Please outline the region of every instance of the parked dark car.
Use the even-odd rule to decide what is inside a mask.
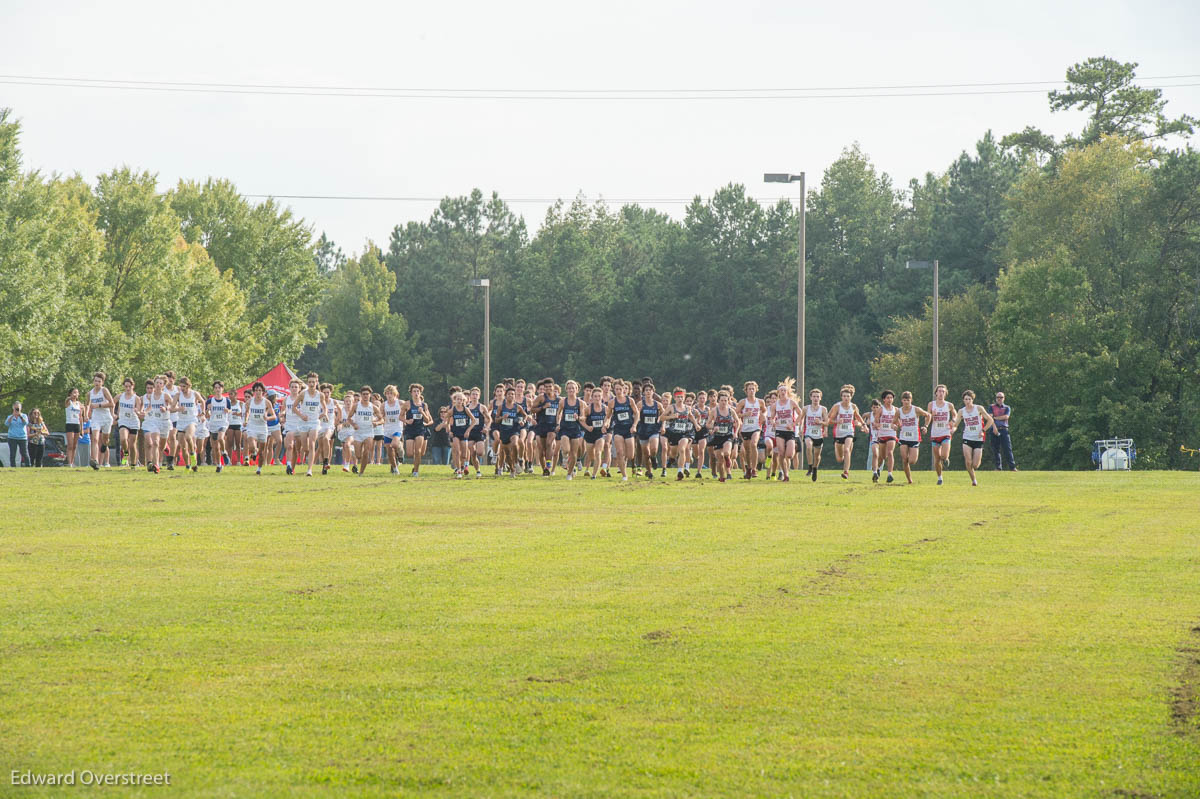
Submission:
[[[45,450],[42,466],[46,467],[67,466],[65,433],[51,433],[44,438]],[[0,466],[6,467],[13,466],[8,462],[9,452],[7,444],[7,435],[0,433]]]

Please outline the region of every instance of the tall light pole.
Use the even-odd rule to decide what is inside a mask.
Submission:
[[[932,334],[932,374],[931,399],[934,397],[939,380],[939,273],[938,260],[930,261],[906,261],[906,269],[921,269],[933,267],[933,311]]]
[[[809,401],[805,393],[805,319],[806,293],[805,289],[806,279],[806,205],[805,172],[794,175],[789,173],[764,173],[764,183],[783,183],[800,182],[799,239],[798,245],[799,257],[797,310],[797,363],[796,368],[799,387],[799,403],[802,407]],[[800,463],[804,465],[804,446],[800,446]]]
[[[484,333],[484,374],[482,395],[487,397],[492,391],[490,376],[490,279],[475,279],[469,281],[473,287],[483,287],[485,298]]]

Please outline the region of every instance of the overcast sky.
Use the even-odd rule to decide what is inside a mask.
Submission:
[[[795,89],[1061,80],[1068,65],[1099,54],[1140,63],[1139,76],[1197,75],[1164,83],[1200,83],[1200,2],[1174,2],[834,2],[457,2],[60,2],[0,0],[0,75],[205,83],[469,90]],[[89,177],[123,164],[157,173],[164,189],[182,178],[225,177],[246,194],[432,197],[495,189],[536,231],[547,209],[537,198],[686,199],[740,181],[757,197],[776,197],[795,188],[761,183],[763,171],[806,171],[812,187],[843,148],[856,142],[897,185],[946,165],[991,127],[999,136],[1033,123],[1057,134],[1081,127],[1080,115],[1049,115],[1044,86],[1004,86],[1038,92],[949,96],[818,99],[418,99],[66,88],[0,83],[0,100],[22,123],[25,167]],[[430,217],[435,201],[365,202],[291,199],[282,201],[351,253],[372,238],[384,247],[394,224]],[[1200,114],[1200,86],[1167,89],[1168,112]],[[645,202],[679,217],[683,203]]]

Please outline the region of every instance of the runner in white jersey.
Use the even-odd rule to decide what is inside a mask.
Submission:
[[[908,484],[913,484],[912,468],[916,463],[919,456],[922,429],[920,423],[923,418],[926,422],[925,431],[928,432],[928,422],[930,415],[924,410],[912,404],[912,394],[909,390],[901,393],[901,405],[899,411],[900,428],[899,439],[901,460]]]
[[[199,391],[195,391],[201,400],[197,408],[197,420],[194,430],[193,437],[195,446],[196,460],[192,468],[194,472],[198,465],[203,461],[209,436],[206,400]]]
[[[240,464],[244,463],[245,456],[242,429],[244,417],[244,404],[236,392],[229,394],[230,403],[228,417],[228,426],[224,437],[226,450],[229,455],[230,462]]]
[[[793,397],[794,379],[789,377],[780,383],[776,390],[777,400],[767,408],[775,432],[776,444],[774,463],[778,462],[781,481],[790,481],[790,470],[792,461],[796,454],[796,442],[795,437],[798,423],[800,419],[801,409]]]
[[[875,414],[882,405],[878,399],[872,399],[867,416],[869,439],[870,467],[873,476],[873,480],[877,480],[879,469],[882,463],[881,448],[878,441],[878,431]]]
[[[111,431],[115,403],[110,392],[104,385],[106,374],[98,370],[93,377],[93,387],[88,394],[89,416],[89,427],[91,435],[90,456],[90,464],[93,469],[99,469],[101,465],[108,466],[108,437]]]
[[[217,380],[212,385],[213,393],[207,401],[208,425],[211,452],[217,474],[222,471],[226,446],[227,431],[234,412],[234,404],[230,397],[224,394],[224,382]]]
[[[133,378],[126,377],[123,381],[123,392],[117,396],[116,400],[120,450],[128,459],[129,468],[134,469],[137,465],[137,441],[140,429],[140,422],[141,398],[136,393]]]
[[[163,451],[171,429],[170,415],[175,406],[172,397],[165,389],[166,379],[162,374],[155,377],[153,390],[143,398],[143,411],[144,415],[143,430],[147,437],[148,457],[147,469],[155,473],[159,473],[163,457]]]
[[[844,384],[840,390],[841,401],[830,410],[828,426],[833,427],[836,459],[843,465],[841,476],[844,480],[849,478],[856,427],[866,432],[869,428],[852,400],[856,389],[852,384]]]
[[[387,385],[384,391],[384,399],[381,408],[384,417],[383,432],[383,445],[388,457],[391,475],[399,475],[399,461],[403,455],[403,404],[399,398],[399,393],[397,385]]]
[[[338,418],[339,404],[331,398],[332,385],[328,383],[321,383],[319,387],[325,404],[325,412],[321,419],[317,442],[318,457],[322,463],[322,475],[327,474],[333,457],[332,440],[334,431]]]
[[[820,389],[813,388],[810,392],[810,403],[804,407],[804,441],[806,453],[809,463],[807,473],[814,483],[817,479],[817,474],[823,447],[825,430],[829,421],[828,409],[820,403],[823,395]]]
[[[926,407],[930,417],[930,438],[938,485],[943,485],[943,468],[948,465],[953,426],[956,416],[954,405],[946,401],[947,389],[945,385],[940,384],[935,387],[934,400]]]
[[[257,463],[256,474],[261,475],[262,467],[267,455],[267,445],[270,435],[268,428],[269,421],[275,418],[274,404],[266,395],[265,385],[259,380],[252,385],[252,395],[245,403],[243,431],[251,452]]]
[[[352,415],[353,405],[358,395],[352,390],[346,392],[337,414],[337,438],[342,445],[340,449],[344,472],[352,471],[357,474],[357,466],[353,443],[354,428]]]
[[[757,475],[758,457],[758,448],[762,435],[766,412],[766,404],[757,397],[758,384],[751,379],[744,383],[745,397],[739,402],[736,409],[741,422],[741,446],[743,457],[743,479],[752,479]]]
[[[178,409],[171,411],[169,416],[170,428],[165,444],[165,457],[167,469],[173,471],[178,452],[181,447],[177,439]],[[180,389],[176,382],[175,374],[172,370],[168,370],[164,373],[166,380],[164,390],[171,399],[173,409],[177,406]]]
[[[982,407],[974,404],[974,392],[968,389],[962,395],[963,403],[951,427],[956,429],[960,420],[963,425],[962,451],[964,463],[971,478],[972,487],[977,485],[976,473],[980,466],[984,436],[988,429],[995,431],[994,419]]]
[[[879,456],[876,468],[873,474],[873,482],[878,482],[880,471],[885,462],[887,470],[887,483],[891,483],[895,480],[893,475],[894,465],[894,450],[898,441],[900,424],[898,408],[894,406],[894,392],[885,389],[880,396],[881,406],[873,411]]]
[[[383,415],[381,409],[373,400],[373,390],[368,384],[361,387],[350,414],[354,424],[355,455],[360,476],[365,473],[366,466],[370,462],[374,443],[375,427],[383,424]]]
[[[178,409],[175,422],[177,448],[183,455],[183,468],[196,471],[197,466],[192,461],[192,456],[196,454],[194,439],[195,429],[199,422],[199,416],[203,400],[199,393],[192,389],[190,380],[187,376],[180,378],[175,403]],[[175,453],[172,453],[172,460],[175,460]]]
[[[776,445],[775,431],[770,414],[765,414],[762,424],[762,435],[759,445],[762,451],[757,455],[756,464],[766,464],[769,460],[770,464],[767,476],[768,480],[774,479],[778,468],[775,457]],[[770,390],[765,394],[764,399],[768,409],[777,401],[777,394],[775,390]]]
[[[291,461],[286,472],[293,475],[295,466],[303,455],[307,462],[307,476],[311,477],[313,464],[316,458],[317,439],[322,420],[327,413],[324,395],[320,391],[318,373],[310,371],[306,376],[304,387],[293,394],[289,415],[295,417],[291,429],[293,436],[293,445],[291,449]],[[329,470],[325,467],[323,474]]]
[[[151,462],[151,450],[149,440],[148,423],[149,398],[155,389],[155,377],[145,380],[144,393],[141,397],[141,411],[139,415],[141,430],[139,438],[141,458],[139,465],[148,466]]]
[[[67,397],[63,404],[65,416],[66,463],[69,468],[74,468],[77,447],[86,415],[86,410],[80,399],[80,392],[78,388],[71,388]]]

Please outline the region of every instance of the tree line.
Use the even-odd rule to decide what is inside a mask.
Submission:
[[[614,208],[580,199],[553,205],[534,234],[497,194],[445,198],[427,221],[395,226],[384,248],[372,241],[351,257],[272,201],[250,204],[227,181],[185,182],[163,192],[148,173],[114,169],[91,186],[81,179],[21,173],[15,123],[0,115],[0,341],[0,395],[53,403],[99,365],[113,375],[169,366],[197,381],[248,379],[281,359],[344,385],[421,381],[436,402],[452,386],[483,383],[483,296],[470,279],[491,280],[491,376],[593,378],[607,373],[696,389],[753,378],[767,384],[795,372],[798,213],[788,200],[764,207],[734,183],[693,201],[679,220],[634,204]],[[932,361],[931,272],[904,269],[907,260],[940,260],[940,377],[952,391],[1007,392],[1021,462],[1028,467],[1085,468],[1092,439],[1119,435],[1136,438],[1142,465],[1186,466],[1180,445],[1196,447],[1200,434],[1200,153],[1174,143],[1193,132],[1194,118],[1167,118],[1160,90],[1137,87],[1134,65],[1097,57],[1070,67],[1066,89],[1049,93],[1052,109],[1086,111],[1085,129],[1060,141],[1031,127],[999,138],[989,132],[945,169],[899,187],[853,144],[828,168],[806,199],[807,384],[831,394],[848,381],[865,397],[887,387],[928,402]]]

